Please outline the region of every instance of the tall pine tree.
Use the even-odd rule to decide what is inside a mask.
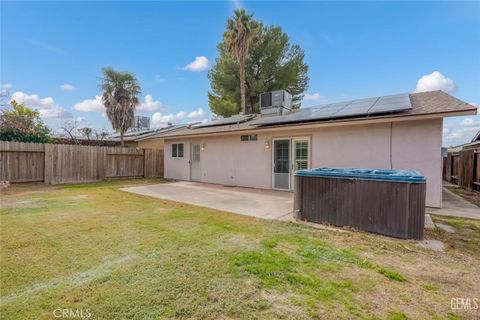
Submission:
[[[304,51],[297,45],[292,45],[287,34],[278,26],[262,26],[251,46],[245,66],[246,100],[246,109],[248,113],[255,113],[259,111],[258,99],[260,93],[276,90],[284,89],[293,95],[294,107],[299,107],[305,91],[308,87],[309,78],[307,74],[308,68],[304,61]],[[240,89],[239,68],[238,64],[228,51],[224,40],[217,45],[219,54],[215,64],[209,72],[208,76],[211,84],[211,90],[208,95],[210,109],[215,114],[223,116],[231,116],[240,112]]]

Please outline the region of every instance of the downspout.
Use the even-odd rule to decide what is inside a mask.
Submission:
[[[393,153],[392,148],[393,142],[392,144],[393,136],[393,122],[390,122],[390,169],[393,169]]]

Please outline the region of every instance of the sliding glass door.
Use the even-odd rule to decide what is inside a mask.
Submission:
[[[299,137],[297,138],[285,138],[273,139],[273,189],[290,191],[294,189],[293,183],[294,179],[293,180],[294,173],[298,170],[306,169],[310,168],[310,137]]]

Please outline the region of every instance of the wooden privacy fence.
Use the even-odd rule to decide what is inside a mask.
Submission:
[[[480,190],[480,149],[467,149],[455,152],[448,153],[446,157],[443,158],[443,179],[452,183],[456,184],[465,189],[470,190]]]
[[[163,150],[153,149],[141,149],[131,148],[51,144],[24,143],[0,141],[0,181],[21,182],[43,182],[52,184],[90,182],[113,178],[144,177],[163,177]]]

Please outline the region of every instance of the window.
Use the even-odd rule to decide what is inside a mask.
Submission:
[[[196,144],[195,143],[192,147],[192,153],[191,160],[194,162],[200,162],[200,145]]]
[[[241,137],[241,141],[257,141],[257,134],[252,134],[254,135],[242,135]]]
[[[184,144],[182,143],[178,143],[180,144],[172,144],[172,157],[177,158],[183,158],[184,150]]]
[[[295,141],[295,169],[297,170],[308,169],[308,141]]]

